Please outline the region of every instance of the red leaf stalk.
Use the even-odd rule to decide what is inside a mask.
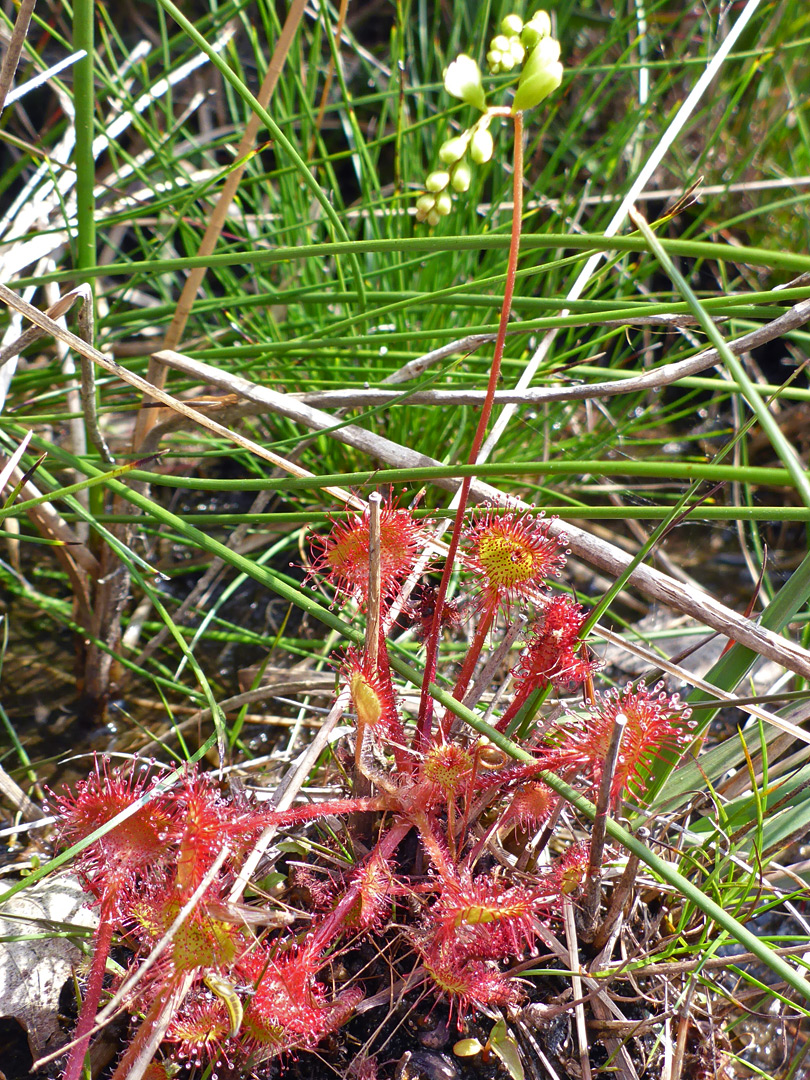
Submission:
[[[88,1049],[103,986],[103,980],[112,940],[115,912],[117,897],[110,897],[102,903],[99,922],[95,937],[91,967],[86,986],[80,1015],[73,1037],[73,1042],[65,1071],[63,1080],[80,1080],[86,1053]]]
[[[307,942],[307,948],[313,953],[318,954],[333,945],[335,940],[345,930],[350,914],[357,904],[361,894],[363,885],[363,875],[356,875],[332,912],[311,932]],[[400,820],[382,837],[373,851],[370,858],[387,862],[412,827],[410,822]]]

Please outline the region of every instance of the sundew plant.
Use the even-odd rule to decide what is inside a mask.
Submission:
[[[557,587],[565,564],[564,537],[550,538],[547,522],[531,513],[480,513],[463,529],[457,566],[480,627],[452,695],[439,713],[403,715],[389,657],[389,641],[396,637],[396,612],[430,641],[459,626],[458,605],[423,589],[416,600],[404,601],[409,581],[431,552],[431,523],[379,498],[314,541],[311,574],[324,577],[339,600],[355,602],[377,634],[342,657],[340,704],[352,720],[353,755],[344,761],[350,795],[278,812],[219,793],[209,777],[187,769],[172,788],[102,763],[88,780],[55,801],[65,843],[86,840],[110,823],[110,830],[84,848],[75,865],[101,909],[92,970],[66,1078],[78,1079],[113,929],[134,944],[134,960],[117,993],[143,1020],[115,1075],[127,1077],[160,1032],[165,1062],[255,1067],[281,1055],[312,1048],[349,1021],[359,1005],[394,976],[401,992],[441,1000],[459,1037],[469,1020],[529,1001],[532,984],[514,966],[535,954],[592,888],[613,856],[583,839],[564,843],[548,858],[564,805],[559,778],[594,800],[604,791],[609,809],[642,800],[656,755],[686,745],[695,725],[677,695],[640,683],[602,692],[592,689],[598,665],[579,636],[585,613]],[[289,874],[308,899],[304,911],[253,903],[248,916],[237,901],[239,868],[259,835],[273,829],[298,830],[332,816],[349,822],[344,840],[295,863]],[[495,648],[498,618],[514,620],[520,611],[530,619],[525,650],[514,670],[514,692],[487,739],[459,722],[451,702],[462,703],[481,654]],[[570,692],[584,686],[585,705],[572,699],[551,724],[522,711],[532,692],[552,686]],[[352,971],[371,942],[378,958],[337,990],[334,967]],[[498,731],[510,733],[518,721],[523,733],[501,745],[524,751],[518,761],[499,745]],[[367,1048],[363,1076],[377,1075],[373,1047]],[[490,843],[494,839],[507,858],[494,859]],[[133,812],[122,825],[114,822],[127,809]]]

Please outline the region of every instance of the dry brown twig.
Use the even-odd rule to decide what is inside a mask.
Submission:
[[[155,354],[156,358],[178,370],[225,390],[242,396],[255,403],[315,430],[328,431],[336,440],[359,449],[395,467],[414,468],[440,465],[435,459],[353,425],[335,426],[334,418],[329,414],[272,390],[183,355],[165,350]],[[707,593],[699,592],[646,565],[634,569],[628,580],[630,584],[668,606],[698,619],[726,636],[806,677],[810,677],[810,654],[800,646],[781,637],[733,611]],[[632,558],[613,545],[574,525],[556,520],[551,522],[551,535],[566,534],[570,549],[583,560],[618,578],[626,569]],[[483,482],[473,481],[470,491],[471,500],[516,509],[527,509],[526,504]],[[434,485],[453,491],[459,486],[455,478],[434,478]],[[810,302],[803,302],[800,324],[810,318]]]
[[[605,1020],[612,1017],[625,1023],[629,1022],[617,1003],[611,998],[601,983],[579,969],[579,985],[587,989],[589,1002],[595,1017],[599,1020]],[[538,936],[557,958],[571,971],[578,970],[578,957],[562,944],[548,928],[539,923],[535,925]],[[627,1050],[619,1039],[607,1036],[604,1041],[606,1048],[611,1055],[624,1080],[638,1080],[638,1076]]]
[[[191,407],[187,403],[168,394],[125,368],[61,326],[40,310],[24,301],[4,285],[0,284],[0,300],[29,319],[32,323],[66,344],[81,356],[94,362],[100,367],[195,423],[230,441],[271,464],[295,476],[312,476],[308,471],[211,419],[204,413]],[[329,488],[330,493],[341,504],[357,505],[357,499],[349,492],[339,488]]]
[[[495,401],[500,404],[524,404],[533,405],[558,401],[601,399],[621,394],[661,388],[688,376],[697,374],[718,363],[720,359],[718,349],[709,348],[688,359],[660,366],[649,372],[617,381],[586,384],[567,383],[557,386],[495,391]],[[806,324],[810,319],[810,300],[803,300],[774,320],[728,343],[729,349],[736,355],[740,355]],[[394,403],[403,395],[395,391],[354,388],[350,390],[321,391],[290,395],[307,404],[327,407],[368,407]],[[427,390],[413,392],[407,396],[408,404],[437,405],[480,405],[484,398],[484,390]],[[426,368],[423,357],[413,362],[422,364],[414,374],[419,374]],[[635,319],[605,325],[638,325]],[[484,341],[476,341],[470,350]]]
[[[3,110],[19,61],[35,5],[36,0],[22,0],[18,8],[17,15],[9,44],[6,51],[0,70],[0,113]]]
[[[582,904],[583,937],[588,940],[593,936],[601,895],[602,875],[601,871],[606,834],[606,825],[610,804],[613,780],[618,761],[622,741],[627,725],[627,717],[620,712],[615,719],[610,741],[605,757],[596,805],[596,813],[592,828],[585,893]]]

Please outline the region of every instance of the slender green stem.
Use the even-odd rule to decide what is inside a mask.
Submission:
[[[447,478],[474,477],[577,476],[581,475],[616,476],[652,479],[691,480],[742,482],[764,486],[782,487],[791,485],[791,476],[783,467],[739,466],[716,463],[674,461],[606,460],[578,458],[574,460],[546,461],[525,461],[427,466],[409,468],[369,470],[316,476],[227,480],[218,480],[189,476],[175,476],[136,470],[131,475],[132,480],[198,490],[224,491],[231,490],[273,490],[282,491],[317,490],[329,486],[359,487],[364,485],[422,483]],[[650,516],[671,512],[671,507],[654,508]],[[622,512],[636,510],[632,507],[622,507]],[[13,509],[16,514],[23,504],[18,504]]]
[[[87,289],[83,302],[79,333],[92,345],[92,328],[94,324],[94,293],[92,271],[97,265],[96,239],[95,162],[93,150],[95,103],[94,64],[94,0],[75,0],[73,18],[74,48],[85,50],[86,54],[74,67],[75,150],[77,215],[76,238],[76,265],[82,285]],[[111,464],[111,458],[98,428],[95,371],[92,362],[81,357],[81,390],[86,436]],[[89,505],[95,513],[103,509],[100,491],[91,495]]]
[[[725,340],[681,273],[677,269],[661,243],[642,216],[635,212],[630,215],[649,244],[656,257],[682,295],[714,346],[718,351],[786,469],[806,506],[810,507],[810,484],[804,467],[793,446],[787,439],[739,359],[731,352]]]
[[[95,166],[93,147],[95,101],[94,84],[94,0],[74,0],[73,37],[75,50],[85,50],[86,55],[74,65],[75,142],[74,159],[76,170],[77,222],[76,245],[76,267],[85,278],[85,271],[96,268],[95,188]]]
[[[94,268],[92,276],[145,276],[202,266],[213,268],[249,263],[255,266],[345,255],[358,257],[378,253],[394,253],[403,257],[423,253],[478,252],[509,249],[510,240],[505,236],[494,232],[472,235],[403,237],[394,239],[346,240],[315,244],[287,245],[265,250],[252,249],[247,255],[244,250],[213,255],[114,263]],[[662,241],[663,248],[673,256],[779,268],[799,274],[810,271],[810,256],[792,252],[700,241],[667,239]],[[522,237],[521,245],[526,252],[567,249],[578,252],[583,259],[597,252],[642,252],[648,250],[646,240],[637,235],[607,237],[597,233],[542,233]],[[35,278],[18,278],[18,287],[41,282],[65,280],[74,276],[73,271],[58,271]],[[261,114],[263,121],[273,123],[264,109]],[[290,144],[282,132],[282,149]],[[305,173],[320,190],[305,165]],[[329,220],[336,214],[330,205]],[[248,101],[256,100],[246,91]],[[165,6],[170,0],[160,0]]]
[[[183,30],[206,55],[226,80],[262,121],[274,140],[289,158],[298,172],[304,185],[318,202],[342,244],[348,246],[344,252],[349,256],[361,308],[365,308],[365,287],[358,258],[353,249],[354,241],[351,241],[338,215],[305,162],[287,136],[249,90],[242,80],[210,45],[191,22],[171,0],[159,0],[160,4]],[[212,256],[206,256],[197,265],[212,266]],[[241,262],[246,259],[242,251]]]

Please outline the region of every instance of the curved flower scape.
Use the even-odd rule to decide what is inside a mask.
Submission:
[[[658,684],[650,690],[643,682],[595,695],[591,678],[600,668],[583,638],[588,615],[574,599],[548,588],[565,568],[567,539],[539,514],[482,508],[466,524],[455,566],[447,565],[439,589],[423,581],[409,604],[403,590],[429,544],[431,526],[391,500],[380,511],[380,597],[370,596],[371,511],[347,512],[324,536],[312,535],[310,577],[322,577],[337,603],[350,600],[366,611],[374,600],[387,610],[400,599],[409,625],[397,647],[415,653],[427,636],[429,653],[420,705],[407,715],[392,680],[389,644],[401,628],[394,625],[364,650],[354,645],[340,656],[349,746],[336,744],[328,783],[345,780],[345,793],[276,810],[222,787],[197,769],[112,769],[101,760],[85,781],[53,800],[64,845],[85,844],[74,865],[101,912],[90,970],[64,1078],[81,1080],[114,933],[126,934],[135,981],[117,972],[111,981],[139,1026],[111,1079],[124,1080],[158,1048],[149,1076],[169,1079],[184,1064],[210,1075],[278,1076],[285,1055],[308,1051],[349,1022],[363,998],[388,1001],[394,987],[442,998],[460,1030],[469,1014],[516,1006],[527,997],[529,963],[578,899],[602,847],[581,838],[588,828],[568,809],[562,856],[543,850],[564,809],[551,772],[592,796],[601,784],[615,730],[624,731],[609,791],[614,808],[625,796],[642,799],[656,757],[682,748],[691,738],[690,710]],[[461,53],[444,72],[445,90],[478,113],[468,128],[448,134],[416,204],[416,219],[435,227],[452,209],[453,195],[470,191],[474,168],[491,160],[500,119],[512,117],[516,133],[522,133],[522,116],[561,85],[563,69],[549,14],[539,9],[527,20],[512,12],[502,20],[486,54],[491,75],[515,75],[506,106],[489,107],[482,72],[473,57]],[[439,629],[462,633],[470,622],[465,655],[452,654],[458,670],[453,696],[473,707],[484,691],[473,681],[478,668],[501,679],[506,700],[493,696],[494,725],[523,743],[523,761],[511,761],[502,738],[479,739],[448,710],[434,726],[432,707]],[[512,618],[518,608],[532,626],[521,657],[508,673],[510,642],[490,665],[482,662],[498,618]],[[268,830],[293,829],[292,843],[276,844],[267,877],[244,894],[243,869],[252,846]],[[585,709],[563,704],[535,724],[529,705],[583,687]],[[353,1075],[376,1080],[376,1064],[364,1047]],[[444,595],[452,570],[463,583],[460,603]],[[515,222],[520,220],[521,167],[515,167]],[[449,551],[455,552],[467,496],[463,496]]]

